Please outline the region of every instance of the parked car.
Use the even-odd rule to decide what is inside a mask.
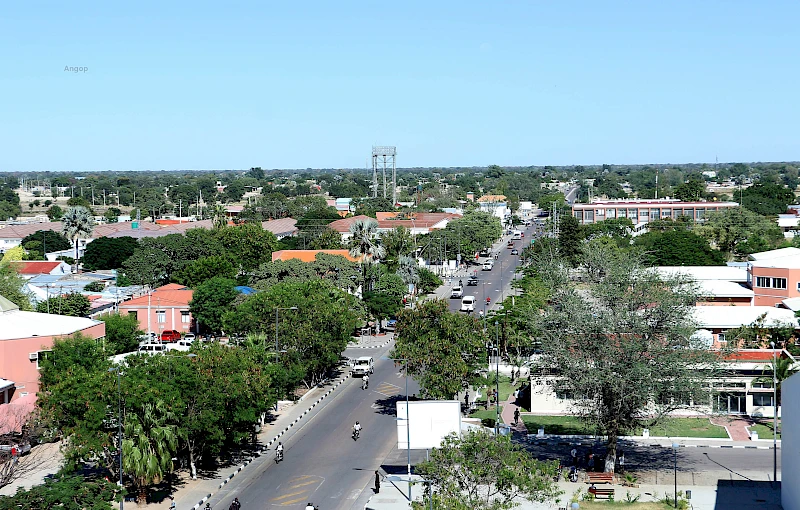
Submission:
[[[519,253],[517,249],[515,247],[513,250],[512,248],[511,255],[518,255]]]
[[[398,319],[389,319],[386,324],[386,329],[390,329],[393,330],[396,328],[397,320]]]
[[[178,331],[174,330],[165,330],[161,335],[161,342],[175,342],[181,339],[181,335]]]
[[[152,355],[157,354],[164,354],[167,350],[167,346],[161,343],[149,343],[141,345],[138,349],[138,352]]]
[[[509,241],[507,245],[507,249],[513,249],[514,247],[514,243],[511,241]]]
[[[184,335],[184,340],[189,341],[187,342],[192,342],[196,339],[196,335],[193,333],[186,333],[188,334]]]
[[[467,286],[477,286],[479,282],[478,278],[475,276],[470,276],[467,281]]]
[[[458,286],[451,288],[451,296],[450,294],[451,299],[459,299],[463,297],[463,291],[462,287]]]
[[[166,349],[169,351],[175,350],[176,351],[188,352],[191,347],[193,342],[184,338],[177,341],[178,342],[170,343],[166,344]]]

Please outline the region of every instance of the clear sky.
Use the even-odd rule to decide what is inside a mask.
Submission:
[[[798,1],[522,1],[516,2],[452,1],[353,2],[342,0],[318,2],[63,2],[4,2],[0,14],[0,171],[68,171],[174,169],[305,168],[365,167],[373,145],[397,145],[399,166],[539,165],[712,162],[800,160],[800,41]],[[84,72],[64,71],[65,66],[89,68]]]

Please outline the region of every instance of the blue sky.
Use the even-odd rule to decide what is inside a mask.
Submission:
[[[714,162],[798,160],[800,132],[798,89],[800,66],[799,2],[697,1],[359,2],[132,2],[6,2],[0,23],[0,171],[88,171],[105,170],[365,167],[372,145],[397,145],[399,166],[537,165]],[[83,66],[87,72],[64,72],[65,66]]]

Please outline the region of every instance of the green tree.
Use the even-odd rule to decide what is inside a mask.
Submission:
[[[59,474],[54,477],[46,477],[43,483],[27,489],[21,486],[13,496],[0,496],[0,510],[34,510],[49,509],[72,510],[113,510],[112,502],[121,500],[123,494],[114,483],[99,477],[92,479],[79,475],[69,475]]]
[[[134,351],[137,347],[139,342],[139,337],[142,333],[139,329],[139,322],[135,316],[128,314],[122,315],[116,313],[101,316],[100,318],[105,324],[106,330],[105,339],[110,356],[111,355]]]
[[[786,212],[788,204],[795,203],[795,198],[794,193],[783,185],[759,182],[741,191],[742,207],[761,215],[772,216]]]
[[[94,281],[89,283],[84,286],[83,290],[87,292],[102,292],[105,288],[105,284],[100,281]]]
[[[315,232],[315,234],[311,239],[308,248],[314,250],[344,249],[340,233],[328,227],[324,227]]]
[[[443,300],[430,300],[422,303],[413,309],[404,309],[399,313],[395,334],[396,344],[389,356],[396,359],[408,359],[408,372],[422,386],[421,393],[425,398],[438,399],[453,399],[466,385],[475,383],[479,376],[477,375],[488,339],[478,320],[468,315],[453,313],[449,311],[447,302]]]
[[[81,206],[77,206],[68,208],[61,220],[63,234],[74,243],[75,251],[75,257],[76,261],[80,259],[78,247],[78,241],[82,238],[87,238],[91,236],[94,222],[89,209]]]
[[[386,252],[384,247],[377,243],[378,224],[376,220],[369,219],[365,220],[358,220],[352,223],[349,229],[351,236],[349,244],[349,252],[351,257],[363,257],[364,266],[372,263],[376,263],[384,257]]]
[[[86,199],[81,196],[77,196],[75,197],[71,197],[67,202],[67,206],[72,207],[82,207],[90,211],[93,205]]]
[[[62,208],[58,205],[54,204],[47,209],[46,213],[50,221],[59,221],[63,216],[64,212]]]
[[[705,182],[698,176],[696,176],[681,184],[675,188],[673,195],[677,199],[685,202],[700,201],[705,193]]]
[[[124,471],[132,477],[135,487],[139,490],[137,499],[140,505],[146,503],[146,487],[162,480],[166,474],[171,473],[173,469],[172,458],[177,450],[178,437],[176,431],[177,417],[162,400],[157,400],[153,403],[146,403],[140,408],[129,409],[125,417],[124,426],[124,437],[122,444]]]
[[[24,289],[27,280],[23,279],[13,267],[5,263],[0,263],[0,295],[11,301],[15,304],[22,310],[30,311],[32,309],[29,295]]]
[[[87,244],[83,259],[84,268],[91,271],[97,270],[110,269],[117,269],[121,268],[126,260],[131,257],[139,246],[138,242],[134,238],[127,236],[121,237],[100,237]]]
[[[636,238],[635,245],[643,249],[646,259],[651,265],[680,266],[686,265],[697,266],[724,265],[725,257],[721,252],[710,247],[707,240],[692,232],[685,230],[672,230],[662,232],[652,231]]]
[[[224,249],[228,257],[232,261],[239,272],[249,272],[257,268],[263,263],[272,261],[272,252],[277,248],[277,239],[273,233],[264,229],[261,224],[248,223],[240,225],[220,228],[214,231],[214,236]]]
[[[187,264],[175,277],[178,282],[191,288],[196,288],[201,284],[215,277],[229,278],[232,279],[236,277],[238,272],[227,258],[223,256],[209,256],[193,261]]]
[[[440,447],[431,450],[430,459],[415,467],[415,471],[434,484],[437,490],[433,495],[426,490],[424,505],[419,506],[428,508],[432,496],[435,508],[443,510],[503,510],[519,507],[518,499],[524,498],[530,501],[543,502],[554,500],[561,492],[553,480],[557,473],[558,461],[539,461],[521,447],[511,441],[509,436],[496,436],[485,431],[467,431],[460,438],[454,434],[447,436]]]
[[[72,247],[70,240],[60,233],[52,230],[40,230],[29,235],[22,239],[21,244],[26,250],[36,249],[30,246],[30,243],[34,242],[38,242],[40,246],[48,252],[52,252],[66,250]]]
[[[741,207],[729,208],[722,211],[708,214],[704,222],[694,227],[694,231],[709,240],[715,247],[724,252],[731,253],[734,257],[743,258],[752,253],[754,248],[761,246],[772,246],[783,238],[781,231],[773,221]]]
[[[397,263],[400,256],[408,256],[413,254],[416,248],[414,239],[410,232],[410,230],[404,227],[397,227],[391,230],[385,231],[380,234],[380,242],[386,252],[385,257],[385,261],[392,270],[396,270]]]
[[[36,304],[36,311],[40,313],[46,313],[78,317],[86,317],[89,313],[91,306],[89,299],[85,296],[74,292],[68,294],[52,297],[40,302]]]
[[[425,268],[419,268],[419,275],[420,279],[419,284],[420,294],[427,294],[432,292],[442,285],[443,285],[443,281],[433,272]]]
[[[219,276],[209,279],[199,284],[194,291],[192,300],[189,304],[191,313],[199,323],[214,333],[221,332],[223,327],[222,319],[225,313],[230,310],[231,305],[238,294],[235,289],[236,281],[232,279]]]
[[[111,207],[104,213],[104,217],[108,223],[117,223],[118,219],[122,212],[119,208],[115,207]]]
[[[395,208],[390,199],[388,199],[381,197],[375,198],[365,198],[354,200],[355,210],[355,215],[365,215],[376,219],[376,212],[382,212],[393,211]]]
[[[598,270],[586,272],[580,291],[570,279],[566,264],[558,261],[542,262],[537,271],[551,296],[544,311],[533,311],[527,315],[541,342],[541,359],[536,369],[543,373],[558,374],[547,381],[557,391],[584,396],[572,401],[572,410],[608,438],[605,471],[613,470],[618,436],[642,426],[652,425],[667,413],[695,402],[708,402],[711,379],[719,376],[721,365],[719,353],[710,351],[693,334],[697,327],[690,321],[697,298],[690,282],[681,277],[662,278],[654,270],[646,268],[637,257],[629,253],[622,253],[617,256],[596,256],[591,265]],[[705,370],[696,370],[697,365],[703,365]]]
[[[572,267],[576,267],[580,261],[582,236],[579,222],[573,215],[564,215],[559,223],[558,248],[560,255],[572,265]]]
[[[239,180],[235,180],[228,184],[225,188],[224,193],[226,200],[230,202],[239,202],[242,198],[245,192],[245,187],[243,183]]]

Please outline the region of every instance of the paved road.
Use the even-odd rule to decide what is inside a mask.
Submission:
[[[476,313],[482,310],[486,313],[504,298],[509,296],[511,291],[509,284],[514,278],[517,266],[521,264],[520,255],[511,255],[512,250],[507,248],[507,242],[512,236],[504,235],[502,241],[499,245],[495,245],[498,256],[493,269],[489,271],[482,271],[480,265],[468,265],[469,271],[478,277],[479,281],[478,286],[466,286],[467,277],[453,278],[450,282],[450,286],[457,286],[461,279],[464,284],[464,295],[471,295],[476,297]],[[525,232],[525,237],[521,240],[514,241],[514,246],[521,253],[523,248],[531,243],[531,237],[535,231],[535,227],[517,227]],[[449,299],[449,309],[454,312],[459,312],[461,303],[461,299]],[[489,258],[483,257],[479,259],[481,264]],[[487,296],[491,300],[487,307]]]
[[[344,353],[350,357],[369,355],[375,358],[375,372],[371,377],[368,391],[361,390],[359,377],[344,384],[312,411],[297,430],[290,433],[285,441],[285,460],[276,466],[273,455],[263,457],[236,477],[210,500],[213,508],[227,508],[234,496],[239,498],[244,509],[303,509],[307,502],[312,502],[322,510],[342,509],[350,510],[366,488],[374,483],[374,472],[396,444],[395,401],[405,396],[405,379],[391,360],[384,358],[389,348],[371,350],[367,353],[361,349],[350,349]],[[363,427],[361,438],[356,442],[351,439],[352,424],[358,419]],[[420,389],[409,377],[409,393],[413,395]],[[420,461],[420,453],[415,453],[412,463]]]

